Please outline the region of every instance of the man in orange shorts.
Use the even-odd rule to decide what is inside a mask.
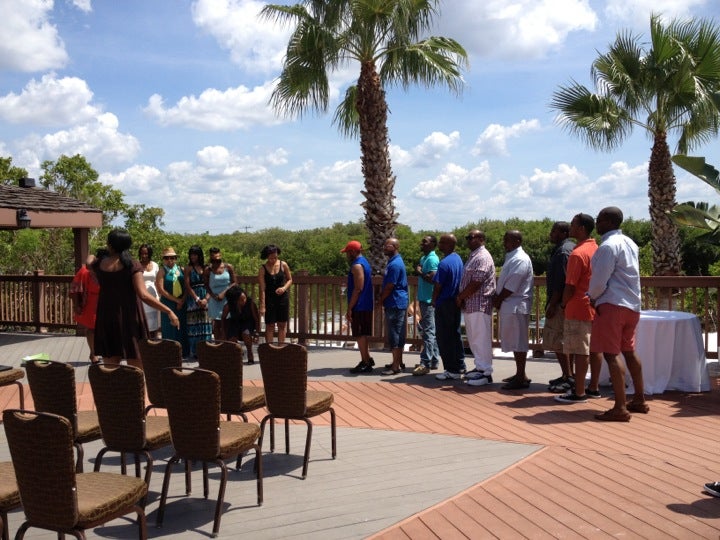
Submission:
[[[638,246],[619,229],[623,219],[622,211],[615,207],[608,207],[601,210],[596,219],[597,232],[602,235],[602,243],[593,256],[591,262],[592,274],[587,294],[595,308],[595,316],[592,326],[590,349],[592,353],[602,353],[608,365],[615,397],[615,403],[613,408],[595,416],[597,420],[628,422],[631,417],[630,412],[647,413],[649,409],[644,397],[644,388],[641,363],[635,352],[635,333],[641,310]],[[631,402],[626,402],[625,387],[625,369],[619,357],[622,351],[635,388],[635,394]]]

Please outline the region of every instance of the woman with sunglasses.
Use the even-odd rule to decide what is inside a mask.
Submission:
[[[205,271],[205,284],[207,292],[206,297],[208,300],[208,312],[209,316],[212,321],[214,338],[217,339],[225,339],[224,334],[222,320],[222,315],[223,309],[226,303],[226,293],[235,283],[235,276],[233,268],[230,264],[223,261],[220,249],[216,247],[212,247],[209,251],[210,264]]]
[[[177,263],[177,255],[173,247],[168,247],[163,250],[162,257],[162,263],[156,279],[156,287],[164,305],[170,308],[180,321],[180,325],[176,327],[172,325],[168,316],[163,314],[161,325],[163,339],[169,339],[177,341],[181,344],[183,357],[187,357],[189,353],[186,329],[186,313],[185,304],[186,296],[184,274],[183,269]]]

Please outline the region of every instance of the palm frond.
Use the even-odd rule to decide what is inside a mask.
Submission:
[[[675,155],[670,159],[677,165],[695,176],[712,187],[720,194],[720,172],[712,165],[707,163],[705,158],[701,157],[682,155]]]
[[[339,104],[335,112],[332,123],[337,126],[342,135],[349,138],[357,138],[359,134],[359,117],[356,104],[357,100],[357,86],[353,85],[347,88],[344,99]]]

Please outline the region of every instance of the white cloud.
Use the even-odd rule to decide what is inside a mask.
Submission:
[[[550,51],[559,48],[571,32],[582,31],[594,31],[599,19],[586,0],[516,0],[512,2],[505,0],[491,0],[486,2],[445,2],[439,23],[439,32],[461,42],[471,56],[507,59],[524,58],[542,58]]]
[[[229,51],[232,61],[244,69],[256,73],[275,73],[280,67],[290,34],[290,30],[269,20],[262,19],[258,16],[265,2],[250,0],[196,0],[192,6],[192,16],[196,25],[214,37],[220,46]]]
[[[427,167],[438,161],[452,149],[458,146],[460,139],[460,135],[459,131],[454,131],[449,134],[436,131],[427,136],[422,142],[410,150],[406,150],[398,146],[394,145],[390,145],[392,163],[398,167]]]
[[[162,96],[155,94],[150,97],[144,111],[163,126],[180,126],[207,131],[225,131],[245,129],[258,125],[273,125],[281,123],[267,103],[273,86],[270,82],[250,90],[243,85],[223,91],[208,88],[198,96],[183,97],[172,107],[165,107]]]
[[[140,143],[133,135],[119,133],[118,129],[119,125],[117,117],[111,113],[103,113],[92,121],[42,136],[32,135],[17,143],[23,153],[24,163],[46,160],[56,160],[61,154],[68,155],[83,154],[97,171],[122,163],[127,163],[136,157],[140,149]]]
[[[55,74],[46,74],[38,81],[34,79],[30,80],[20,94],[10,93],[0,98],[0,119],[13,124],[27,123],[32,125],[55,126],[83,123],[99,115],[101,111],[97,106],[91,104],[93,93],[84,80],[74,77],[57,78]]]
[[[63,42],[58,33],[57,27],[48,21],[53,8],[53,0],[0,0],[0,34],[2,38],[0,42],[0,69],[27,72],[33,72],[63,67],[68,62],[68,56]]]
[[[687,17],[695,6],[701,7],[706,4],[707,0],[634,0],[630,2],[626,0],[608,0],[604,11],[609,18],[616,20],[632,22],[649,32],[649,13],[655,13],[661,15],[665,18],[682,17]]]
[[[72,4],[77,8],[84,12],[88,13],[92,11],[92,0],[72,0]]]
[[[507,139],[512,138],[517,138],[526,133],[539,130],[540,128],[540,122],[536,119],[524,120],[511,126],[502,126],[498,124],[490,124],[478,138],[472,151],[472,155],[480,155],[485,156],[494,155],[505,156],[509,155],[507,147]]]

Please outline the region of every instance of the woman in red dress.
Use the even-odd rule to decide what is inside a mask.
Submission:
[[[89,358],[92,363],[98,363],[98,358],[95,353],[94,340],[95,325],[99,291],[100,287],[95,276],[88,268],[95,260],[95,256],[89,255],[86,262],[77,272],[72,282],[70,289],[70,295],[74,305],[74,318],[78,325],[84,329],[90,352]]]

